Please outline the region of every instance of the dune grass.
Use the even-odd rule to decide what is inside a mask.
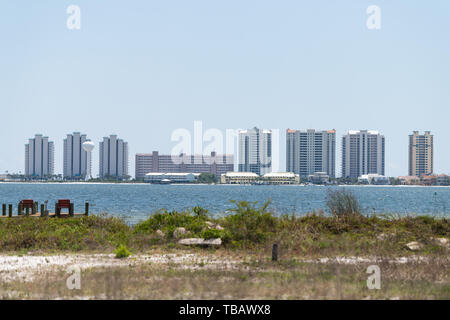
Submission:
[[[436,238],[450,238],[450,220],[445,218],[435,218],[430,216],[400,217],[378,215],[374,216],[365,216],[361,214],[326,215],[322,212],[312,213],[302,217],[291,215],[275,216],[269,209],[269,202],[261,205],[242,201],[234,202],[235,207],[222,217],[213,217],[205,209],[198,207],[181,212],[161,210],[135,226],[129,226],[121,219],[105,215],[74,218],[40,218],[24,217],[0,219],[0,249],[4,252],[29,251],[63,251],[70,252],[91,251],[112,252],[121,245],[126,246],[133,253],[143,252],[156,247],[181,248],[173,232],[178,228],[185,228],[186,232],[181,237],[221,238],[223,242],[222,248],[227,250],[256,251],[269,252],[273,243],[278,243],[282,254],[289,255],[315,256],[338,255],[396,255],[413,254],[405,245],[412,241],[418,241],[424,246],[418,251],[422,254],[448,254],[448,249],[435,241]]]

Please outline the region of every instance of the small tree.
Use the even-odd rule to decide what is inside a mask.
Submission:
[[[211,173],[201,173],[198,178],[197,181],[199,183],[216,183],[217,181],[217,176]]]
[[[357,216],[361,215],[361,208],[359,203],[357,199],[352,192],[344,189],[338,190],[329,190],[327,195],[327,199],[326,203],[328,208],[333,216],[338,217],[350,216],[351,215]]]

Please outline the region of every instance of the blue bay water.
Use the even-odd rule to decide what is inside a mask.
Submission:
[[[13,203],[15,215],[18,202],[22,199],[31,199],[41,202],[48,200],[50,211],[54,211],[54,203],[59,199],[71,199],[75,204],[75,212],[84,212],[84,202],[90,202],[90,212],[94,214],[106,213],[123,218],[129,223],[133,224],[145,219],[151,214],[159,209],[182,210],[197,206],[201,206],[216,214],[224,213],[234,205],[229,200],[240,200],[264,202],[269,199],[273,199],[270,208],[277,214],[293,213],[300,215],[320,209],[326,210],[326,197],[328,189],[345,188],[352,191],[360,201],[365,213],[426,214],[450,217],[450,187],[365,186],[326,187],[322,186],[251,186],[229,185],[162,185],[140,184],[96,184],[88,183],[84,184],[34,183],[0,183],[0,203]]]

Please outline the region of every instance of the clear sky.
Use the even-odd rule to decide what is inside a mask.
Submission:
[[[37,132],[47,135],[55,142],[55,173],[62,173],[63,139],[68,132],[81,131],[96,143],[93,158],[93,174],[98,173],[98,143],[102,137],[114,133],[129,142],[130,172],[134,175],[134,155],[138,152],[169,152],[176,143],[171,141],[171,133],[178,128],[193,130],[194,120],[202,120],[204,128],[233,129],[255,127],[281,129],[281,170],[285,167],[285,128],[337,129],[337,168],[340,168],[340,137],[350,129],[378,130],[386,136],[386,175],[407,175],[408,134],[415,130],[431,130],[435,137],[435,172],[450,173],[450,1],[313,0],[309,1],[293,0],[134,0],[0,1],[0,173],[24,171],[24,143]],[[69,30],[66,25],[67,7],[73,3],[81,8],[81,30]],[[369,30],[366,26],[368,5],[378,5],[381,9],[381,30]]]

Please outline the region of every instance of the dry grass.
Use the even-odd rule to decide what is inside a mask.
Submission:
[[[133,263],[126,265],[109,267],[87,268],[81,271],[81,290],[69,290],[66,286],[67,273],[64,268],[58,268],[38,274],[32,282],[25,282],[18,279],[11,282],[1,282],[0,297],[14,299],[173,299],[450,299],[450,287],[449,260],[431,258],[426,261],[405,263],[377,262],[381,269],[381,290],[369,290],[366,285],[367,276],[366,270],[370,263],[343,264],[334,262],[320,263],[308,262],[292,259],[274,263],[266,260],[258,261],[258,257],[252,257],[233,265],[233,268],[225,268],[220,264],[214,263],[213,256],[209,254],[204,256],[199,255],[196,261],[181,263],[167,261],[160,263],[151,262]]]

